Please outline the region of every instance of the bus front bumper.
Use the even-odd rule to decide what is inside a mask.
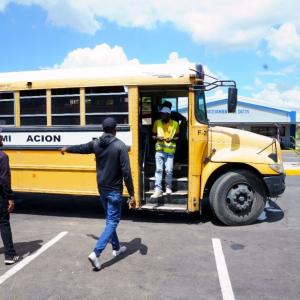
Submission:
[[[267,187],[268,191],[268,196],[273,197],[279,196],[280,195],[284,192],[285,188],[285,174],[281,174],[274,176],[264,177],[263,179]]]

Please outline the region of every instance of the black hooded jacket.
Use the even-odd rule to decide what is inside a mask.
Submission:
[[[96,158],[97,182],[99,191],[103,189],[115,191],[122,193],[123,183],[123,177],[130,196],[134,196],[134,191],[127,146],[121,141],[110,133],[104,133],[100,138],[85,144],[71,146],[66,149],[66,152],[71,153],[89,154],[94,153]]]
[[[2,198],[3,199],[8,200],[12,200],[13,198],[13,192],[11,188],[11,176],[8,156],[3,152],[0,149],[0,202]]]

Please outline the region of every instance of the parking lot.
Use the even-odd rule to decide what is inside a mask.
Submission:
[[[233,294],[236,299],[300,299],[299,279],[300,275],[300,234],[299,230],[300,200],[300,177],[292,176],[287,178],[287,189],[283,196],[267,208],[267,219],[250,226],[238,227],[224,227],[210,215],[209,207],[205,207],[204,216],[171,214],[161,215],[142,212],[126,211],[118,231],[121,242],[128,247],[127,253],[117,258],[112,258],[109,245],[101,257],[103,268],[99,273],[93,271],[87,259],[105,222],[103,213],[97,199],[70,198],[66,197],[29,198],[21,196],[17,201],[17,208],[11,219],[15,245],[18,252],[24,256],[25,265],[6,266],[0,262],[0,299],[233,299],[230,295],[230,287],[224,278],[224,269],[219,276],[216,263],[219,254],[213,246],[212,239],[220,240],[223,254],[225,259]],[[1,244],[0,252],[3,259],[3,249]],[[222,279],[225,284],[221,290]]]

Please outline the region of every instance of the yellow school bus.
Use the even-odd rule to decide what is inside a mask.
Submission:
[[[12,172],[12,187],[17,192],[86,195],[98,195],[95,168],[95,161],[93,155],[61,155],[58,150],[63,146],[85,143],[102,135],[101,123],[106,116],[113,116],[117,122],[117,136],[128,146],[138,210],[193,212],[201,212],[202,199],[208,198],[213,212],[219,220],[228,225],[241,225],[253,223],[262,211],[268,197],[274,197],[284,192],[284,173],[280,146],[278,142],[269,138],[249,132],[235,129],[209,125],[206,112],[205,91],[222,86],[228,86],[228,111],[234,113],[236,107],[237,91],[234,81],[215,80],[207,82],[201,65],[187,66],[165,65],[138,65],[140,66],[96,68],[73,70],[45,70],[26,72],[0,73],[0,125],[4,141],[4,151],[9,155]],[[154,200],[150,197],[154,188],[155,158],[155,148],[151,133],[154,121],[158,118],[158,111],[165,100],[172,103],[172,118],[178,118],[180,131],[175,157],[173,176],[173,193]],[[124,196],[128,196],[125,189]]]

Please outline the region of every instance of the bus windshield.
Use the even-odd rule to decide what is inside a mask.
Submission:
[[[205,100],[204,92],[202,91],[195,91],[195,114],[198,121],[202,123],[208,123],[206,107]]]

